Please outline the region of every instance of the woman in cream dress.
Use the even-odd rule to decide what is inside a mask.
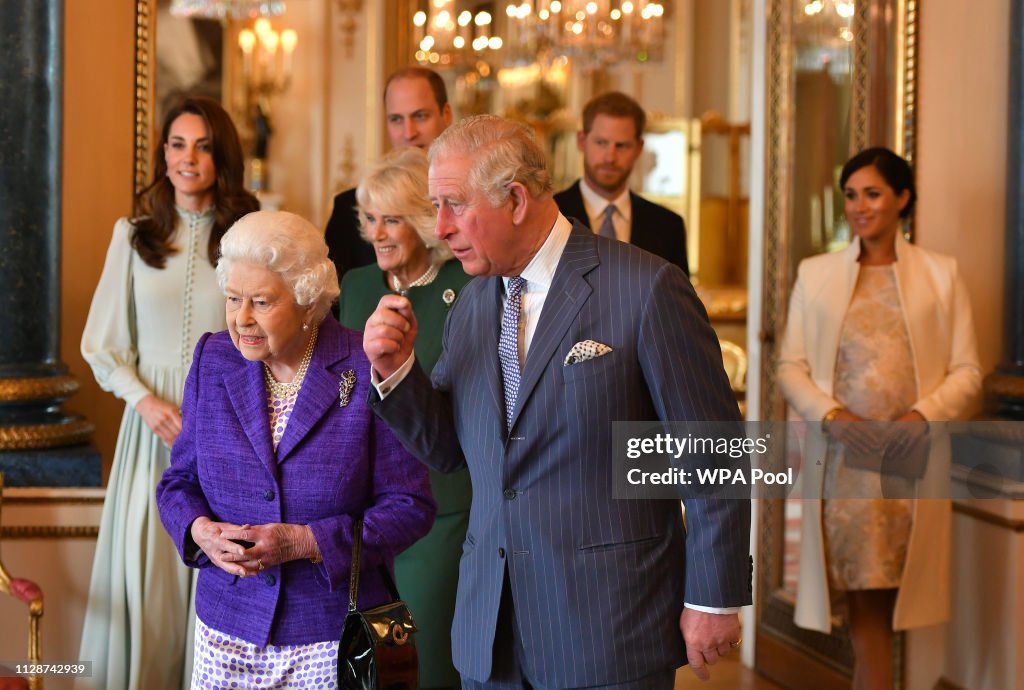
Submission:
[[[221,236],[236,219],[258,208],[258,201],[243,188],[243,159],[237,133],[227,113],[213,100],[196,97],[185,99],[167,113],[152,183],[136,197],[135,218],[117,221],[82,338],[81,349],[100,386],[126,402],[109,479],[94,561],[79,659],[93,661],[92,677],[79,679],[76,687],[159,690],[187,686],[191,662],[191,573],[178,559],[175,547],[160,525],[153,490],[169,463],[169,450],[181,429],[179,406],[195,343],[204,332],[224,330],[224,301],[214,271]]]
[[[925,475],[916,481],[851,467],[838,447],[853,448],[874,442],[866,426],[854,423],[866,420],[908,423],[890,426],[888,431],[922,429],[925,422],[951,420],[963,415],[981,385],[969,300],[954,259],[910,245],[900,235],[900,218],[910,215],[916,196],[911,169],[905,160],[885,148],[862,151],[845,165],[839,181],[845,197],[845,213],[857,239],[845,250],[802,261],[792,295],[778,372],[779,382],[788,403],[808,422],[802,467],[805,495],[795,622],[802,627],[830,632],[832,598],[844,597],[855,658],[854,689],[892,687],[891,631],[943,623],[949,614],[950,501],[909,499],[913,495],[941,496],[948,477],[948,445],[934,435]]]

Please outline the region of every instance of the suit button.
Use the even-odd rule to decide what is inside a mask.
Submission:
[[[503,493],[504,497],[508,500],[512,500],[517,497],[517,492],[512,489],[506,489]]]
[[[505,558],[505,552],[504,548],[499,547],[498,551],[498,555],[501,559]]]
[[[276,583],[276,577],[272,574],[263,574],[263,580],[267,586],[274,586]]]
[[[267,501],[273,501],[275,497],[275,491],[267,489],[263,494],[263,498]]]

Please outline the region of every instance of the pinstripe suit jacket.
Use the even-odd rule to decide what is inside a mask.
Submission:
[[[737,420],[738,409],[722,367],[720,350],[704,310],[688,280],[677,267],[630,245],[598,237],[576,222],[556,270],[522,371],[522,379],[510,432],[506,434],[498,346],[502,286],[500,277],[477,278],[467,285],[446,322],[443,352],[430,381],[418,366],[383,402],[371,390],[371,404],[411,452],[442,472],[468,465],[474,486],[470,522],[462,559],[453,637],[453,657],[458,670],[473,679],[488,679],[503,582],[507,568],[528,674],[544,686],[567,688],[620,682],[686,663],[678,621],[684,602],[721,607],[750,604],[749,500],[687,501],[689,535],[685,535],[676,501],[612,499],[611,420]],[[607,355],[564,368],[562,362],[573,345],[588,338],[615,348]]]

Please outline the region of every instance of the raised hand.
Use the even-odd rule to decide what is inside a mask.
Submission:
[[[388,378],[408,360],[412,353],[418,329],[412,306],[408,299],[399,295],[390,294],[382,297],[376,309],[368,319],[364,331],[363,347],[372,367],[383,380]]]

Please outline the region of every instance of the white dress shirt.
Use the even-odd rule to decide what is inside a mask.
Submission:
[[[595,233],[599,232],[603,221],[605,210],[609,203],[614,204],[616,210],[613,216],[613,223],[617,240],[628,243],[631,241],[631,200],[628,187],[617,197],[610,202],[589,186],[585,178],[580,178],[580,187],[585,209],[589,219],[591,228]]]

